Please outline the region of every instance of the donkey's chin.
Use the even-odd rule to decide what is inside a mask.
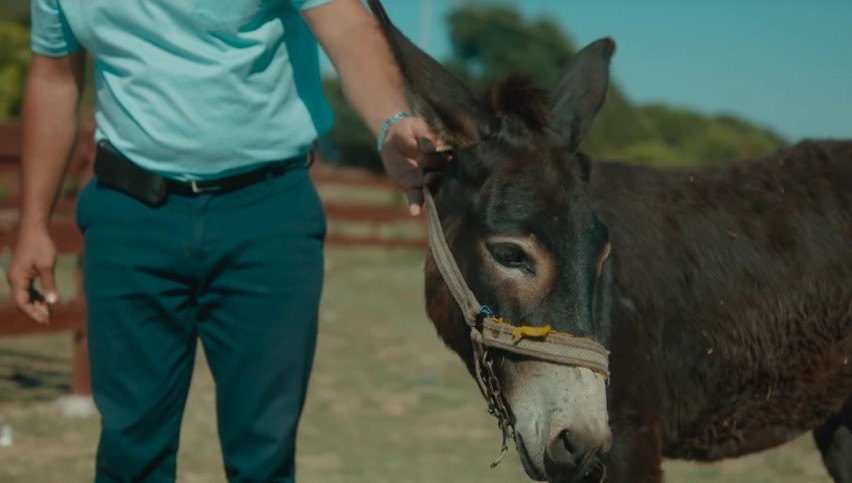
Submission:
[[[516,442],[525,470],[530,478],[540,481],[571,481],[596,469],[597,457],[609,449],[612,437],[608,421],[605,379],[588,369],[535,361],[521,361],[504,359],[501,368],[504,395],[513,415]]]

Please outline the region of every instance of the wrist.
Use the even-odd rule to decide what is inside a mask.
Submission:
[[[377,136],[377,142],[376,146],[379,153],[381,153],[383,149],[384,143],[388,133],[395,124],[399,121],[406,118],[415,117],[412,113],[401,111],[388,117],[380,126]]]
[[[26,233],[41,232],[46,233],[48,232],[49,218],[48,216],[39,214],[32,214],[22,213],[18,221],[18,232],[28,232]]]

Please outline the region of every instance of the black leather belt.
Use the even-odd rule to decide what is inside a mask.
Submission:
[[[128,159],[107,142],[101,141],[97,146],[94,168],[95,177],[101,182],[151,205],[158,205],[163,203],[170,193],[186,195],[195,195],[205,193],[219,193],[233,191],[267,179],[276,177],[295,167],[303,167],[307,165],[307,157],[303,156],[269,163],[258,169],[243,173],[210,180],[188,181],[178,181],[155,174],[140,167]]]

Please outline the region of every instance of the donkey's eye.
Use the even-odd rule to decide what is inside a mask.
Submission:
[[[493,258],[501,264],[508,267],[515,268],[526,268],[528,265],[526,256],[523,250],[518,246],[510,244],[493,244],[488,246],[490,252]]]

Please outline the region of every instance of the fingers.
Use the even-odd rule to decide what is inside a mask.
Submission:
[[[406,196],[408,200],[409,206],[409,213],[413,216],[419,216],[421,212],[421,206],[424,201],[422,190],[421,188],[411,188],[406,191]]]
[[[445,144],[429,131],[426,135],[422,134],[418,135],[418,147],[421,153],[430,154],[439,154],[448,155],[452,150],[451,146]]]
[[[427,172],[423,175],[422,182],[417,184],[417,186],[411,187],[406,190],[406,195],[409,205],[409,211],[412,216],[419,216],[422,211],[421,207],[424,203],[423,186],[434,186],[440,181],[442,174],[438,171],[434,171],[432,172]]]
[[[18,309],[27,316],[38,323],[44,324],[48,324],[50,314],[47,302],[43,296],[38,291],[33,288],[33,279],[25,274],[10,272],[8,279],[10,284],[11,294]]]
[[[434,186],[438,184],[442,177],[442,173],[439,171],[429,171],[424,174],[424,182],[423,180],[425,186]]]
[[[49,306],[59,301],[59,295],[56,285],[54,274],[56,255],[55,248],[46,233],[36,232],[22,232],[16,244],[16,251],[7,273],[7,278],[15,304],[20,311],[36,322],[45,324],[49,322],[50,314]],[[35,289],[35,283],[38,279],[44,295]]]
[[[421,152],[418,156],[417,163],[419,167],[425,170],[442,170],[448,163],[452,156],[450,151],[446,150],[442,151],[438,151],[432,141],[424,137],[419,139],[419,147]]]
[[[46,324],[49,319],[46,312],[46,307],[41,307],[45,304],[37,307],[33,301],[34,297],[33,298],[32,290],[28,287],[12,286],[12,295],[17,308],[29,318],[39,323]]]
[[[414,133],[418,141],[418,148],[420,152],[417,161],[420,167],[428,170],[443,169],[449,161],[451,157],[451,148],[442,142],[431,130],[422,118],[415,118],[418,122],[413,126]]]
[[[411,125],[412,132],[418,140],[421,151],[426,152],[442,152],[450,150],[450,146],[446,145],[439,137],[435,135],[422,117],[413,118],[412,127]]]
[[[48,325],[50,317],[50,310],[49,305],[42,293],[30,286],[29,293],[29,301],[25,313],[39,323]]]
[[[439,170],[444,168],[447,164],[449,160],[449,155],[446,153],[428,153],[430,154],[423,153],[418,156],[417,163],[419,167],[428,170]]]
[[[59,301],[59,296],[54,277],[54,267],[52,266],[39,267],[39,277],[44,295],[44,301],[51,305]]]

